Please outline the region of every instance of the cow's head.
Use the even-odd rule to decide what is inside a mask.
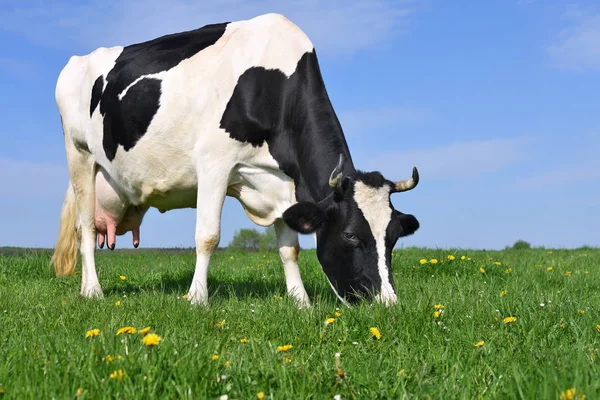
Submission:
[[[397,182],[388,181],[378,172],[363,173],[359,172],[352,176],[344,176],[342,172],[343,156],[329,178],[329,184],[333,190],[333,195],[318,203],[299,202],[284,212],[283,218],[292,229],[305,234],[316,232],[317,242],[317,256],[330,283],[338,296],[347,302],[355,302],[361,298],[368,298],[372,297],[389,305],[397,302],[391,270],[391,252],[397,241],[401,237],[413,234],[419,227],[419,223],[413,215],[405,214],[395,210],[390,200],[390,194],[411,190],[417,185],[419,178],[417,169],[413,168],[412,178]]]

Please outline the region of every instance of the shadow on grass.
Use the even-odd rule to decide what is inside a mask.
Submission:
[[[215,299],[235,297],[239,299],[243,299],[251,297],[257,298],[268,299],[275,295],[284,297],[287,293],[285,280],[278,280],[275,282],[265,282],[264,280],[254,279],[246,281],[210,276],[208,278],[209,297],[211,301]],[[182,295],[187,293],[191,284],[193,276],[193,271],[187,271],[177,274],[162,276],[160,280],[149,280],[139,284],[128,284],[122,288],[119,285],[107,286],[104,291],[105,295],[122,294],[130,294],[144,292],[161,292],[165,294],[176,293]],[[321,299],[329,301],[336,301],[337,299],[331,289],[322,285],[314,285],[304,281],[305,288],[312,301],[319,294]]]

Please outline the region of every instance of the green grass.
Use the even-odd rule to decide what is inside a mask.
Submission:
[[[348,309],[337,301],[311,251],[302,251],[300,258],[302,276],[314,307],[299,311],[286,295],[283,271],[277,254],[219,252],[214,255],[209,274],[210,308],[190,306],[184,298],[191,281],[195,258],[193,252],[178,251],[97,252],[98,271],[105,298],[87,301],[79,296],[81,274],[58,280],[48,268],[49,252],[18,252],[0,257],[0,389],[8,399],[75,398],[103,398],[145,399],[150,398],[215,399],[226,393],[230,399],[253,399],[261,391],[268,398],[326,398],[337,393],[344,399],[409,398],[488,398],[557,399],[564,390],[574,387],[589,399],[600,398],[600,334],[595,327],[600,324],[600,250],[587,248],[574,250],[469,251],[461,252],[420,249],[396,250],[392,265],[400,304],[391,308],[365,304]],[[125,326],[150,329],[163,338],[157,347],[147,349],[140,334],[115,336],[118,329]],[[344,377],[336,387],[337,372],[334,354],[340,352]],[[444,304],[444,312],[437,320],[433,315],[435,304]],[[94,338],[85,338],[86,331],[97,327],[102,332]],[[382,337],[376,341],[370,333],[370,327],[378,327]],[[436,264],[419,264],[420,258],[445,260]],[[341,315],[332,325],[323,325],[337,310]],[[112,372],[121,369],[125,375],[122,380],[110,378]],[[277,351],[278,346],[294,345],[286,354]],[[515,323],[504,324],[504,317],[515,316]],[[123,357],[107,362],[106,355]],[[486,343],[480,347],[473,346],[478,340]],[[454,261],[447,260],[450,253],[457,257]]]

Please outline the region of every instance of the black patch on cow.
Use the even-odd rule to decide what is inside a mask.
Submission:
[[[92,91],[90,105],[90,117],[91,117],[97,106],[100,101],[102,93],[103,86],[104,82],[103,77],[101,74],[96,80],[93,86]]]
[[[161,81],[151,77],[142,79],[130,88],[121,101],[118,97],[127,87],[143,76],[170,70],[185,60],[217,42],[224,33],[228,23],[207,25],[195,30],[163,36],[153,40],[125,47],[117,59],[113,68],[106,77],[106,87],[100,98],[100,111],[104,118],[104,127],[103,146],[108,159],[113,161],[119,144],[127,151],[132,148],[145,133],[160,105]],[[94,86],[90,108],[92,112],[95,107],[93,103],[97,80]]]
[[[345,161],[343,168],[344,173],[351,173],[355,171],[344,135],[325,88],[320,71],[316,53],[312,51],[304,54],[297,64],[295,72],[288,78],[281,70],[253,67],[245,71],[240,77],[220,122],[220,127],[226,131],[232,139],[258,147],[266,142],[272,155],[284,172],[294,180],[296,187],[296,197],[298,201],[319,201],[331,194],[331,190],[328,185],[329,176],[338,162],[340,153],[343,153]]]

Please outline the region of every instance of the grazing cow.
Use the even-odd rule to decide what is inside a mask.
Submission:
[[[61,213],[61,228],[52,261],[58,276],[74,273],[78,242],[82,261],[81,296],[102,296],[94,259],[96,244],[114,249],[116,236],[132,231],[136,247],[139,242],[139,227],[147,210],[153,206],[162,212],[180,208],[196,208],[196,266],[187,299],[194,304],[208,303],[207,270],[212,254],[219,244],[221,211],[225,196],[236,197],[253,223],[263,226],[275,225],[280,256],[283,263],[288,292],[302,306],[311,306],[298,269],[298,233],[314,233],[318,259],[335,293],[344,303],[367,297],[389,304],[397,302],[390,266],[392,249],[399,238],[414,233],[420,225],[414,216],[394,210],[389,195],[415,188],[419,178],[415,167],[410,179],[392,182],[377,172],[356,171],[342,130],[324,86],[315,50],[309,38],[283,15],[269,14],[243,21],[214,24],[125,47],[99,48],[86,56],[73,56],[58,76],[55,95],[62,122],[70,180]]]

